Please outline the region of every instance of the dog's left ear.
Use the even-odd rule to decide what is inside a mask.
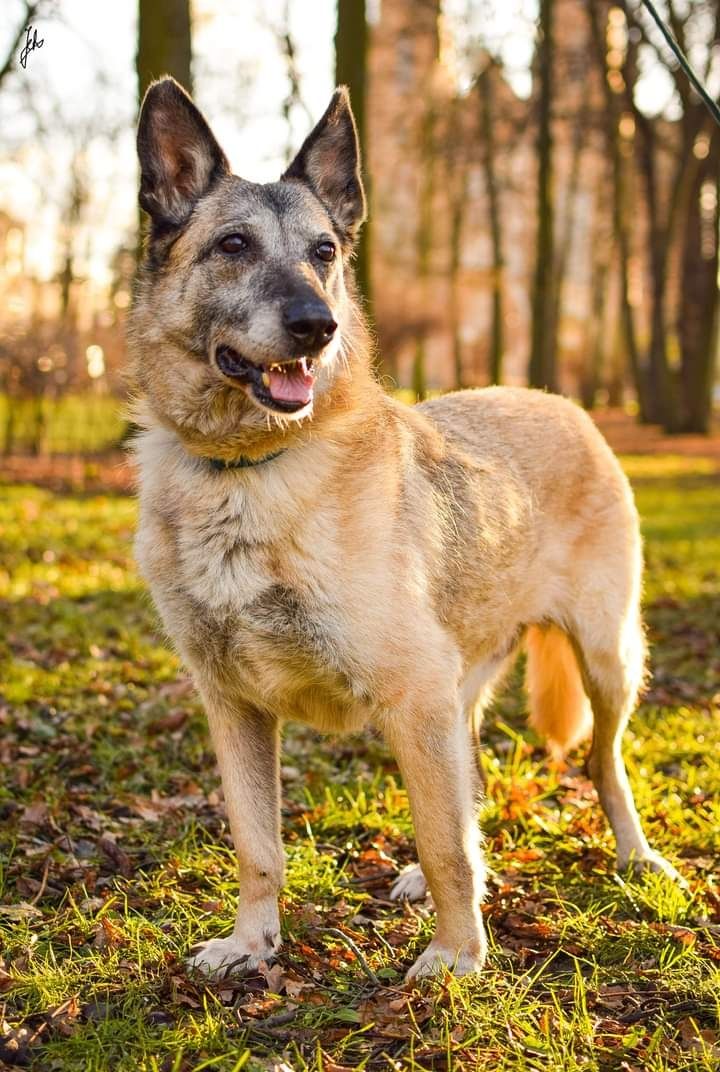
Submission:
[[[360,170],[360,154],[358,137],[347,88],[342,86],[337,88],[324,115],[306,139],[296,157],[282,176],[283,180],[298,180],[309,186],[326,207],[340,235],[351,244],[366,216],[366,205]]]

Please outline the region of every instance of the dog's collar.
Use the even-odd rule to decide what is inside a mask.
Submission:
[[[273,460],[285,453],[287,448],[283,448],[279,450],[256,459],[241,456],[233,460],[225,460],[212,458],[208,459],[209,464],[213,469],[221,471],[236,469],[251,468]]]

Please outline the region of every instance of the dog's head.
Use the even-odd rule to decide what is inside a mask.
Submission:
[[[327,110],[279,181],[262,185],[235,176],[203,116],[177,82],[166,78],[149,87],[141,111],[137,141],[141,171],[140,204],[151,217],[148,244],[130,322],[134,379],[155,413],[204,454],[219,444],[229,452],[237,445],[268,446],[267,440],[331,409],[333,394],[351,374],[352,336],[359,318],[350,296],[348,261],[365,214],[357,135],[347,92],[338,88]]]

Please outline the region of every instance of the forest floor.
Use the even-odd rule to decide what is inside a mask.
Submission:
[[[202,712],[175,657],[169,651],[131,559],[135,502],[127,494],[78,494],[7,483],[0,494],[0,1068],[23,1066],[42,1072],[200,1072],[204,1069],[370,1070],[711,1070],[720,1064],[720,483],[716,456],[636,454],[625,459],[643,519],[648,567],[645,602],[654,677],[626,736],[624,749],[636,798],[652,843],[673,861],[690,884],[684,892],[657,875],[638,880],[613,871],[613,845],[583,766],[583,747],[558,766],[526,727],[519,669],[499,697],[487,722],[483,822],[492,874],[486,907],[491,953],[483,975],[405,986],[402,975],[432,933],[430,906],[402,906],[388,901],[393,877],[414,855],[407,796],[387,750],[373,737],[323,738],[294,727],[284,735],[283,817],[289,876],[282,897],[284,944],[278,962],[248,976],[213,985],[187,974],[182,957],[197,939],[229,933],[233,923],[234,868],[224,809]]]

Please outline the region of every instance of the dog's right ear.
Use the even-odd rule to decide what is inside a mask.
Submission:
[[[166,77],[148,87],[141,109],[137,137],[137,148],[141,171],[139,200],[142,208],[151,216],[154,227],[162,231],[178,226],[188,218],[195,204],[220,176],[230,173],[229,164],[202,114],[182,87],[172,78]]]

